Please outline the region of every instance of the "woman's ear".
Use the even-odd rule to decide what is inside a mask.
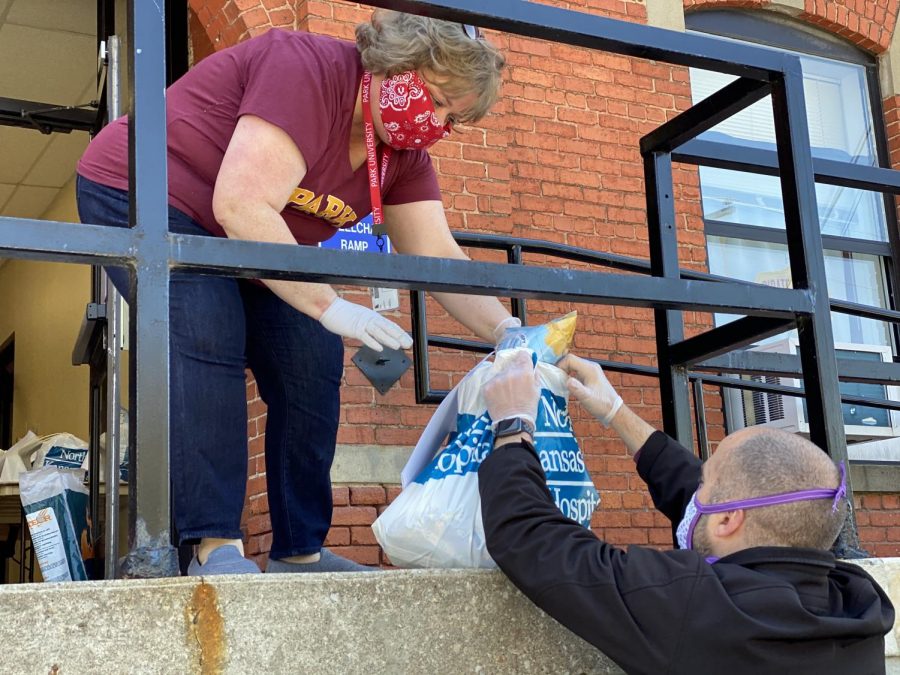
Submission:
[[[374,11],[371,17],[371,24],[379,33],[382,27],[382,22],[388,10],[381,9],[379,8]]]

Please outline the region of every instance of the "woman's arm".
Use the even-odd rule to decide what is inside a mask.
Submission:
[[[239,119],[220,168],[213,196],[213,213],[229,238],[251,241],[296,245],[296,241],[280,213],[307,170],[306,162],[296,145],[287,133],[278,127],[256,116],[244,115]],[[305,314],[318,319],[338,295],[328,284],[286,281],[262,280],[270,289],[289,304]]]
[[[307,166],[302,154],[288,134],[279,127],[253,115],[244,115],[239,119],[220,168],[213,195],[213,213],[229,238],[259,242],[297,245],[281,213],[294,189],[306,174]],[[400,327],[372,310],[340,299],[330,285],[295,281],[262,280],[274,293],[297,310],[321,322],[326,329],[342,336],[359,339],[373,349],[410,347],[413,341]]]
[[[448,226],[442,203],[438,201],[423,201],[399,205],[386,205],[384,209],[387,228],[392,243],[400,253],[425,256],[467,260],[468,258],[454,240]],[[435,292],[432,296],[457,320],[481,338],[494,343],[499,337],[493,333],[499,324],[510,317],[510,313],[497,298],[489,296],[442,293]]]

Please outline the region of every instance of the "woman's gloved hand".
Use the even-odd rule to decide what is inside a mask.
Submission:
[[[501,321],[493,330],[493,337],[497,350],[524,346],[527,340],[524,335],[520,330],[522,325],[520,319],[514,316],[510,316]]]
[[[576,356],[570,353],[558,362],[557,366],[570,375],[567,381],[567,386],[572,395],[580,402],[583,407],[603,424],[608,427],[624,402],[609,382],[602,369],[599,365]]]
[[[319,318],[320,323],[328,330],[341,336],[358,339],[375,351],[383,351],[384,347],[395,349],[409,349],[412,345],[412,338],[399,326],[373,310],[357,304],[346,301],[338,296]]]

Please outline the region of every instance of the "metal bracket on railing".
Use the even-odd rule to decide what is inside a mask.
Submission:
[[[384,396],[410,366],[411,362],[402,350],[398,350],[386,348],[379,352],[364,345],[351,359],[377,390]]]

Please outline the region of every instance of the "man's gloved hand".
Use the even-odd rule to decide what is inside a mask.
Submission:
[[[375,351],[382,351],[385,346],[392,349],[407,349],[412,346],[412,339],[401,327],[372,310],[357,304],[346,301],[338,296],[319,318],[320,323],[328,330],[341,336],[358,339]]]
[[[528,419],[534,426],[540,394],[540,386],[537,373],[530,355],[526,350],[522,350],[491,379],[484,386],[484,395],[492,421],[496,423],[504,419],[519,417]]]
[[[572,354],[568,354],[556,365],[570,375],[567,384],[569,390],[587,411],[608,427],[616,414],[623,404],[622,399],[609,382],[602,369],[599,365],[576,356]]]
[[[521,327],[521,321],[518,317],[510,316],[501,321],[493,330],[493,337],[497,350],[506,349],[524,345],[526,341],[523,335],[519,330]]]

